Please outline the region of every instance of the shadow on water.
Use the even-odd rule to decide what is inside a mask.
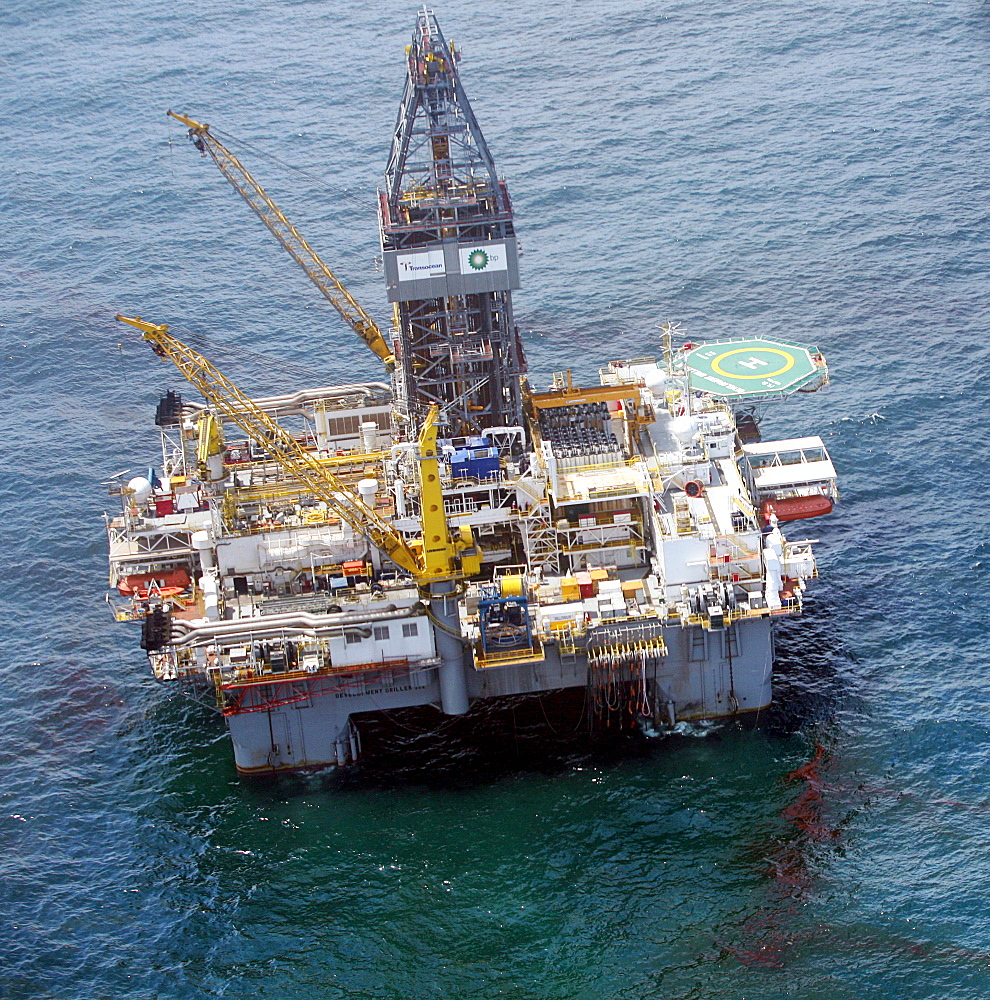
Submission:
[[[856,689],[854,654],[842,642],[837,610],[826,602],[810,600],[806,605],[805,613],[798,618],[778,620],[775,627],[775,664],[772,703],[761,724],[767,733],[778,737],[802,733],[815,740],[836,721],[837,714],[846,709],[863,709],[863,703]]]
[[[589,732],[585,690],[573,689],[536,695],[517,696],[476,704],[465,716],[446,716],[430,706],[358,715],[353,719],[360,734],[361,754],[358,765],[308,776],[287,775],[251,780],[253,789],[277,788],[280,794],[313,790],[315,784],[338,792],[415,787],[455,790],[473,788],[521,774],[558,774],[583,766],[609,767],[631,759],[645,758],[656,752],[656,742],[646,738],[634,724]]]

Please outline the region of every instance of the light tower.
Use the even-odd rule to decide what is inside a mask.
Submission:
[[[519,287],[517,253],[510,200],[460,82],[456,66],[460,54],[445,39],[431,10],[421,9],[408,53],[407,78],[387,168],[385,189],[379,195],[382,249],[388,296],[394,310],[397,328],[395,383],[397,412],[407,421],[403,436],[414,437],[431,404],[438,404],[447,435],[475,435],[489,427],[522,425],[520,377],[524,369],[523,352],[513,320],[510,290]]]

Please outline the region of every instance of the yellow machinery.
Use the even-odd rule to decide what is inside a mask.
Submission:
[[[199,476],[206,481],[212,481],[224,477],[214,475],[210,467],[210,459],[220,455],[223,449],[223,443],[219,423],[212,414],[206,413],[199,423],[197,450],[197,463]]]
[[[421,488],[421,498],[423,533],[422,539],[410,543],[426,573],[426,578],[432,580],[450,579],[451,549],[459,553],[462,571],[459,575],[465,577],[479,573],[481,566],[481,554],[475,551],[470,527],[462,526],[458,535],[452,539],[446,522],[443,497],[436,455],[438,408],[432,405],[421,430],[418,442]]]
[[[167,114],[187,127],[195,145],[205,154],[209,154],[226,178],[257,214],[276,238],[302,268],[321,292],[369,348],[391,369],[396,360],[380,328],[349,292],[234,154],[210,133],[210,126],[169,110]]]
[[[420,585],[449,583],[480,572],[481,556],[474,546],[470,528],[463,527],[454,535],[447,526],[436,451],[438,410],[433,406],[419,439],[423,536],[408,542],[391,524],[350,490],[331,470],[329,465],[304,449],[296,440],[204,358],[168,333],[168,327],[117,314],[116,319],[140,330],[158,355],[173,362],[210,404],[243,429],[251,439],[266,449],[281,466],[360,534],[366,537],[395,564],[409,572]],[[199,450],[204,459],[217,438],[211,417],[208,431],[204,431]]]

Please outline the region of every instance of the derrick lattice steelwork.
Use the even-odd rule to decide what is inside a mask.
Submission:
[[[473,435],[490,427],[522,424],[520,379],[525,361],[512,314],[511,289],[518,287],[517,253],[510,200],[462,87],[456,67],[459,56],[452,43],[446,41],[431,11],[422,9],[408,51],[407,78],[380,203],[382,245],[389,299],[394,305],[398,329],[395,378],[397,411],[408,421],[406,435],[411,437],[432,404],[438,404],[449,435]]]

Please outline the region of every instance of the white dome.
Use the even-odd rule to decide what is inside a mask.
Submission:
[[[646,385],[656,398],[663,396],[667,379],[667,373],[658,368],[655,372],[650,372],[645,379]]]
[[[132,479],[127,483],[127,488],[133,495],[135,502],[143,502],[150,498],[153,492],[153,488],[151,483],[147,478],[138,476]]]
[[[696,418],[684,415],[673,419],[670,426],[670,430],[680,442],[685,443],[692,441],[697,437],[698,431],[698,422]]]

